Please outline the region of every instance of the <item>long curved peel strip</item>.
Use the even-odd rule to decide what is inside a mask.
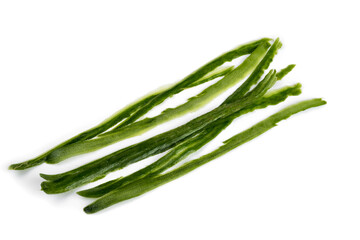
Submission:
[[[84,211],[89,214],[97,212],[122,201],[136,197],[154,189],[160,186],[176,179],[211,161],[219,157],[241,145],[253,139],[269,130],[277,125],[277,123],[288,118],[293,115],[304,110],[326,104],[325,100],[319,99],[313,99],[309,100],[306,100],[290,106],[274,114],[262,121],[254,125],[248,129],[240,133],[225,141],[224,144],[214,151],[199,158],[186,163],[172,171],[156,177],[144,178],[140,180],[124,186],[105,195],[84,208]]]

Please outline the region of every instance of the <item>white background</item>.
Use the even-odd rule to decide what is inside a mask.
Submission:
[[[1,115],[0,122],[1,196],[0,239],[145,239],[360,239],[360,177],[358,97],[359,89],[359,52],[360,45],[358,1],[170,1],[34,1],[0,1],[0,97]],[[92,201],[72,192],[62,195],[47,195],[40,191],[40,173],[55,173],[67,170],[105,154],[181,124],[214,107],[223,100],[228,92],[201,110],[153,130],[137,138],[122,142],[100,152],[72,159],[58,165],[43,165],[24,172],[7,171],[8,164],[31,158],[77,133],[94,125],[135,99],[161,86],[175,82],[218,55],[238,45],[262,37],[280,38],[284,44],[272,66],[275,70],[294,62],[298,66],[279,86],[302,82],[303,95],[289,99],[286,103],[250,114],[236,121],[211,144],[201,151],[201,155],[217,146],[220,142],[290,103],[314,97],[322,97],[329,103],[325,106],[296,115],[260,137],[192,173],[142,196],[115,206],[95,215],[85,215],[81,209]],[[200,87],[171,100],[148,114],[153,116],[167,106],[173,106],[199,91]],[[151,158],[128,169],[109,175],[106,180],[125,174],[155,159]]]

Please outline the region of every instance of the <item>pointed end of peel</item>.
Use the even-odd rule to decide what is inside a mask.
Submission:
[[[46,180],[48,180],[48,176],[51,176],[47,174],[40,173],[40,175],[39,173],[40,177]]]
[[[29,168],[27,164],[23,163],[17,163],[15,164],[11,164],[8,168],[8,170],[24,170],[28,168]]]
[[[51,182],[45,181],[43,181],[40,186],[41,186],[41,191],[45,192],[47,194],[53,194],[58,192],[54,192],[51,190],[51,186],[48,184],[51,184]]]
[[[269,42],[269,43],[274,41],[274,39],[272,38],[262,38],[261,40]]]
[[[319,98],[319,99],[321,103],[321,105],[326,105],[327,103],[327,101],[326,101],[321,98]]]
[[[302,88],[301,90],[302,86],[300,83],[299,83],[294,86],[296,87],[293,93],[294,96],[297,96],[301,94],[302,92]]]
[[[285,68],[287,72],[288,73],[292,71],[296,66],[296,64],[291,64],[289,65]]]
[[[8,169],[11,170],[23,170],[34,167],[40,165],[45,162],[46,158],[47,157],[38,156],[40,157],[35,158],[31,160],[26,161],[19,163],[17,163],[10,165]]]
[[[87,214],[92,214],[96,212],[97,212],[96,206],[95,208],[93,204],[91,204],[83,208],[83,211]]]
[[[277,44],[275,45],[281,44],[276,48],[281,48],[282,46],[282,44],[278,36],[276,39],[272,39],[268,38],[271,40],[268,40],[268,43],[272,44],[270,45]]]
[[[47,194],[55,194],[62,193],[62,191],[58,191],[57,189],[50,185],[53,183],[48,181],[43,181],[41,184],[41,191],[45,192]]]
[[[18,164],[11,164],[8,168],[8,170],[16,170],[16,165]]]
[[[92,196],[88,196],[87,191],[88,190],[81,190],[83,191],[79,191],[75,193],[78,194],[80,196],[88,198]]]
[[[84,206],[83,211],[87,214],[91,214],[92,213],[90,209],[87,207],[89,206],[85,207]]]
[[[47,183],[45,182],[46,181],[42,182],[40,186],[41,186],[41,189],[40,190],[45,192],[46,193],[47,193],[47,189],[48,189]]]

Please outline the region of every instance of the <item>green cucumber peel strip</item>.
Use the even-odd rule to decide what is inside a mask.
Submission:
[[[219,77],[222,77],[226,75],[231,72],[234,68],[234,66],[230,66],[224,67],[220,66],[220,67],[216,69],[212,72],[209,74],[208,74],[202,78],[194,82],[187,87],[188,88],[196,87],[197,86],[205,83],[215,79]]]
[[[193,152],[199,149],[215,137],[232,122],[229,120],[218,120],[214,123],[213,123],[199,134],[181,144],[173,149],[167,154],[158,160],[142,169],[127,176],[118,178],[89,189],[78,192],[78,194],[84,197],[97,198],[102,196],[120,187],[145,177],[155,176],[161,173],[167,169],[173,166]],[[244,109],[232,116],[234,119],[237,117],[257,109],[265,108],[270,105],[275,105],[286,100],[287,96],[295,96],[301,94],[301,84],[295,84],[297,85],[284,87],[275,91],[269,92],[268,96],[260,99],[250,107]],[[203,133],[207,134],[205,137]]]
[[[300,91],[301,86],[302,85],[298,84],[292,87],[287,87],[274,91],[279,94],[267,94],[272,97],[261,99],[255,104],[254,105],[253,109],[249,108],[242,111],[242,114],[245,114],[246,112],[253,111],[254,109],[263,108],[269,105],[274,105],[280,102],[285,100],[287,96],[296,95],[301,94],[301,89]],[[50,175],[42,174],[43,175],[41,176],[47,180],[55,180],[61,176],[57,175]],[[285,70],[286,74],[282,75],[284,76],[291,71],[292,67],[290,70]],[[128,177],[121,181],[127,181],[128,183]],[[255,87],[253,91],[257,91]],[[268,77],[269,79],[270,74],[269,72]],[[256,87],[259,88],[260,84]],[[284,69],[289,69],[289,67],[288,67]],[[280,72],[284,72],[282,69]],[[267,82],[265,80],[265,78],[263,82]],[[259,74],[263,74],[261,73],[259,72]],[[276,78],[278,75],[277,73]],[[142,175],[142,173],[139,174]]]
[[[243,98],[232,103],[220,106],[209,112],[201,116],[196,118],[181,126],[153,137],[142,142],[120,150],[109,155],[84,165],[80,167],[64,173],[53,175],[40,174],[41,176],[49,181],[41,182],[42,190],[49,194],[54,194],[64,192],[97,180],[103,177],[110,172],[120,169],[128,165],[148,157],[165,151],[175,146],[213,122],[219,119],[225,118],[251,105],[258,98],[263,97],[260,95],[255,97],[252,93],[259,88],[257,86]],[[272,85],[275,79],[276,81],[275,71],[271,71],[259,84],[263,90],[267,88],[261,85],[265,81],[268,85]],[[265,94],[265,92],[258,91],[261,94]]]
[[[106,183],[98,186],[94,188],[78,192],[79,195],[86,197],[99,197],[105,194],[113,189],[136,180],[140,178],[144,177],[150,174],[160,173],[166,169],[187,156],[193,151],[197,150],[207,143],[208,138],[204,136],[204,131],[199,135],[187,140],[183,143],[176,147],[163,157],[157,161],[142,169],[126,177],[116,180],[110,181],[113,183]],[[267,59],[272,58],[277,52],[270,49],[274,48],[272,46],[263,59],[259,64],[254,71],[256,74],[252,73],[248,79],[243,84],[250,82],[248,81],[254,82],[254,78],[259,79],[269,65],[269,61]],[[209,132],[209,136],[213,136],[213,138],[223,130],[229,124],[224,124],[224,126],[220,128],[216,126],[219,121],[214,122],[216,123],[211,124],[210,129],[209,127],[205,129],[205,135]],[[232,95],[226,99],[223,104],[232,102],[235,98]],[[270,72],[267,76],[269,79],[269,76],[274,75],[274,72]],[[266,77],[262,84],[266,86]],[[259,94],[259,90],[254,89],[255,93]],[[42,175],[48,180],[53,180],[47,178],[47,175]],[[210,134],[215,131],[217,134]],[[261,89],[261,86],[257,86],[257,88]],[[232,121],[226,121],[230,124]],[[238,89],[242,89],[241,85]],[[253,96],[257,96],[254,93]]]
[[[269,46],[267,43],[263,43],[263,45],[259,45],[257,49],[258,53],[253,52],[245,61],[232,72],[223,79],[212,86],[209,87],[196,96],[189,99],[186,103],[179,106],[175,108],[170,108],[165,110],[158,116],[149,120],[153,121],[161,121],[157,124],[159,124],[165,121],[168,121],[177,117],[196,110],[204,105],[223,92],[237,83],[253,70],[255,66],[258,63],[265,53]],[[113,130],[103,134],[102,136],[111,135],[119,131],[118,127],[113,129]],[[257,63],[251,65],[252,62]]]
[[[157,116],[152,118],[146,118],[116,130],[109,131],[108,133],[93,139],[72,144],[55,150],[49,155],[46,161],[48,163],[57,163],[71,157],[82,154],[92,152],[114,143],[143,133],[157,126],[158,125],[185,114],[196,110],[203,106],[229,88],[233,86],[248,75],[252,71],[265,55],[269,46],[267,43],[263,43],[254,50],[240,65],[217,82],[207,88],[196,96],[191,98],[185,103],[175,108],[171,108],[167,109]]]
[[[291,64],[289,65],[285,68],[281,70],[277,73],[277,79],[280,80],[284,77],[295,68],[296,65],[295,64]]]
[[[277,38],[272,45],[265,56],[245,82],[233,93],[229,96],[223,104],[225,104],[229,102],[231,102],[235,99],[238,99],[243,96],[250,90],[251,86],[255,85],[260,79],[266,69],[267,69],[280,48],[282,47],[282,43],[280,42],[279,38]]]
[[[207,129],[202,131],[197,135],[187,140],[170,150],[170,152],[153,163],[125,177],[121,177],[108,182],[102,184],[93,188],[77,192],[80,196],[94,198],[98,198],[119,187],[135,181],[145,177],[156,175],[186,157],[199,149],[218,135],[224,127],[222,125],[218,125],[209,130]]]
[[[251,127],[227,140],[217,149],[199,158],[184,164],[176,169],[162,175],[154,177],[144,178],[140,180],[124,186],[105,195],[84,208],[84,211],[89,214],[97,212],[120,202],[139,196],[160,186],[176,179],[217,158],[223,155],[241,145],[255,138],[276,126],[277,123],[288,118],[292,115],[310,108],[317,107],[327,103],[321,99],[312,99],[297,103],[283,109]]]
[[[102,196],[115,189],[144,177],[152,176],[156,176],[177,163],[193,152],[198,150],[216,136],[223,130],[218,128],[219,121],[224,130],[232,120],[224,120],[218,120],[201,132],[208,132],[209,136],[198,135],[184,142],[172,150],[162,158],[142,169],[127,176],[118,178],[89,189],[78,192],[78,194],[84,197],[96,198]],[[301,83],[294,84],[296,85],[283,87],[279,89],[267,92],[265,95],[250,107],[244,109],[232,115],[233,120],[237,117],[253,111],[257,109],[265,108],[270,105],[276,105],[286,100],[290,96],[296,96],[301,94]],[[277,80],[280,80],[294,68],[290,65],[276,74]],[[277,78],[281,72],[281,79]]]
[[[181,82],[169,89],[156,92],[144,97],[141,99],[119,111],[98,125],[75,136],[33,159],[19,163],[13,164],[9,166],[9,169],[14,170],[22,170],[37,166],[45,162],[50,154],[55,150],[74,143],[92,138],[105,131],[122,121],[141,109],[146,105],[148,111],[160,103],[153,100],[160,95],[164,98],[166,98],[165,92],[168,92],[168,97],[181,91],[189,86],[192,87],[202,83],[196,84],[196,82],[202,79],[203,84],[207,80],[203,78],[215,69],[227,62],[244,55],[249,54],[255,50],[257,46],[270,41],[268,38],[264,38],[241,46],[221,55],[208,63],[181,81]],[[207,81],[212,80],[210,76]],[[151,101],[152,105],[148,106]],[[180,84],[181,86],[177,88]]]
[[[160,94],[155,98],[148,102],[146,106],[143,107],[136,112],[130,117],[118,125],[113,129],[118,129],[123,127],[129,124],[134,122],[150,110],[154,104],[157,105],[173,94],[173,92],[176,92],[178,88],[182,88],[198,80],[199,78],[198,74],[202,77],[219,66],[226,62],[231,61],[237,57],[234,56],[246,55],[241,53],[253,53],[259,46],[264,45],[270,46],[269,41],[272,39],[264,38],[259,40],[243,45],[231,51],[220,56],[204,66],[203,68],[190,75],[184,80],[177,84],[172,88],[167,91]]]
[[[114,115],[109,118],[98,125],[75,136],[59,144],[53,148],[33,159],[19,163],[13,164],[9,166],[9,170],[23,170],[37,166],[45,162],[51,153],[52,153],[56,150],[68,145],[85,140],[90,139],[112,127],[118,122],[127,117],[130,116],[131,112],[138,108],[143,104],[149,101],[157,95],[157,92],[150,95],[139,100],[133,104],[126,107]]]

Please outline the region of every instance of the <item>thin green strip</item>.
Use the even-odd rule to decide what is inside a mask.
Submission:
[[[222,79],[207,88],[196,96],[191,98],[185,103],[175,108],[171,108],[167,109],[157,116],[152,118],[147,118],[116,130],[113,130],[100,137],[72,144],[56,150],[49,155],[46,161],[48,163],[57,163],[71,157],[82,154],[91,152],[125,139],[130,137],[134,137],[151,129],[158,125],[175,118],[196,110],[203,106],[229,88],[233,86],[248,75],[256,66],[261,60],[266,53],[269,46],[266,44],[262,44],[244,60],[245,61],[228,74]]]
[[[53,194],[64,192],[96,180],[103,177],[110,172],[120,169],[128,165],[148,157],[165,151],[173,147],[197,133],[197,132],[218,119],[226,118],[239,111],[250,106],[256,100],[251,92],[256,91],[257,88],[255,88],[243,98],[231,103],[219,107],[201,116],[196,118],[181,126],[146,140],[142,142],[120,150],[102,158],[89,163],[70,171],[61,174],[53,175],[40,175],[45,178],[53,181],[46,181],[41,184],[42,188],[46,193]],[[273,83],[273,79],[276,79],[274,71],[271,71],[259,84],[261,86],[263,81],[270,85]],[[256,97],[259,98],[263,96],[261,95]],[[260,88],[266,89],[265,86]],[[261,94],[266,93],[260,91]]]
[[[235,99],[238,99],[246,94],[252,86],[256,84],[260,79],[260,78],[266,69],[267,69],[280,48],[281,48],[282,44],[279,39],[280,38],[277,38],[265,56],[252,73],[246,81],[233,93],[228,97],[224,103],[225,104],[231,102]]]
[[[67,140],[46,152],[33,159],[19,163],[10,165],[8,169],[15,170],[22,170],[39,165],[47,161],[49,155],[55,150],[74,143],[92,138],[112,127],[130,116],[134,121],[136,112],[138,118],[159,104],[167,98],[179,92],[188,86],[202,78],[224,63],[244,55],[249,54],[255,50],[260,45],[264,43],[268,43],[270,39],[264,38],[244,45],[225,53],[206,64],[177,84],[169,89],[150,94],[119,111],[112,116],[96,126],[77,135]],[[141,110],[142,115],[140,113]]]
[[[193,152],[199,149],[215,137],[232,122],[230,120],[219,120],[213,123],[199,134],[176,147],[163,157],[158,160],[157,161],[138,171],[125,177],[123,177],[104,183],[92,188],[78,192],[78,194],[84,197],[97,198],[102,196],[120,187],[145,177],[158,175],[167,169],[173,166]],[[237,117],[257,109],[265,108],[270,105],[275,105],[286,100],[287,96],[295,96],[301,93],[301,84],[297,84],[293,86],[284,87],[272,93],[270,93],[268,97],[263,97],[251,106],[240,111],[232,116],[234,119]]]
[[[167,91],[160,94],[155,98],[148,102],[148,104],[144,106],[136,112],[130,117],[118,125],[115,129],[118,129],[136,121],[140,117],[146,113],[153,108],[153,105],[158,105],[175,92],[178,91],[177,89],[188,85],[200,78],[204,76],[209,72],[215,69],[219,66],[228,61],[235,59],[234,56],[239,56],[239,52],[244,53],[242,52],[251,53],[256,50],[259,46],[263,45],[270,46],[268,37],[254,42],[243,45],[229,52],[222,55],[216,59],[206,65],[201,69],[190,75],[186,79]]]
[[[327,103],[321,99],[312,99],[310,100],[304,101],[290,106],[274,114],[262,121],[254,125],[250,128],[240,133],[225,141],[224,144],[214,151],[199,158],[191,161],[170,172],[157,177],[145,178],[133,183],[124,186],[105,195],[84,208],[84,211],[89,214],[94,213],[111,206],[122,201],[136,197],[178,178],[211,161],[219,157],[241,145],[255,138],[276,126],[277,123],[288,118],[292,115],[310,108],[320,106]]]

